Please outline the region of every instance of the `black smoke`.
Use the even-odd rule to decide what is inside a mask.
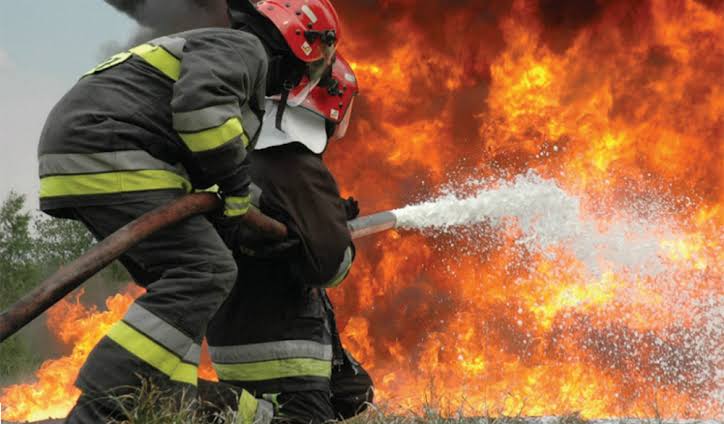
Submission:
[[[139,30],[133,37],[129,44],[137,44],[159,36],[195,28],[222,26],[228,26],[225,0],[106,0],[106,3],[135,20],[140,26]]]

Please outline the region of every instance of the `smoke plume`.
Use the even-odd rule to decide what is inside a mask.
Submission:
[[[203,27],[224,26],[228,24],[226,12],[226,0],[105,0],[108,4],[132,18],[141,26],[138,31],[132,38],[128,44],[137,44],[159,36],[190,29]]]

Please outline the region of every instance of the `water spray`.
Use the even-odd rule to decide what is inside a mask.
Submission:
[[[533,171],[509,181],[496,182],[493,187],[479,190],[472,196],[464,197],[448,194],[431,201],[361,217],[347,223],[352,237],[356,239],[396,228],[416,230],[431,229],[446,232],[461,227],[484,222],[494,227],[500,227],[512,219],[523,233],[518,242],[528,249],[545,254],[550,246],[563,246],[595,273],[602,261],[618,269],[637,267],[650,275],[661,268],[659,241],[653,234],[651,226],[643,222],[617,222],[606,230],[600,230],[594,221],[583,219],[579,199],[563,191],[555,181],[542,179]],[[7,338],[133,246],[157,230],[193,215],[210,212],[219,206],[221,200],[209,193],[198,193],[183,197],[141,217],[99,243],[75,261],[57,272],[0,315],[0,343]],[[266,234],[272,239],[283,239],[286,235],[286,226],[254,210],[244,217],[247,224]]]
[[[665,269],[660,239],[675,239],[674,231],[660,219],[653,220],[628,216],[613,219],[603,225],[595,218],[586,216],[579,197],[566,192],[555,180],[542,178],[532,171],[508,180],[469,183],[478,188],[474,193],[466,196],[448,193],[429,201],[363,217],[348,223],[354,239],[394,228],[408,230],[455,234],[462,234],[461,228],[484,223],[495,230],[515,226],[520,233],[515,242],[531,252],[549,255],[556,248],[561,248],[568,252],[580,262],[594,275],[600,274],[604,268],[617,271],[633,271],[641,275],[656,275]]]

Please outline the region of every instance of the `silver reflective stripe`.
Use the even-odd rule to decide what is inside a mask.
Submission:
[[[267,424],[272,422],[274,410],[272,403],[262,399],[258,399],[258,403],[256,413],[254,419],[254,424]]]
[[[75,174],[98,173],[120,171],[151,170],[165,170],[177,173],[181,175],[187,175],[182,166],[175,166],[154,157],[144,150],[131,150],[127,151],[108,152],[85,154],[74,153],[58,154],[44,154],[39,157],[39,170],[40,176]]]
[[[241,197],[231,196],[224,197],[226,209],[247,209],[250,204],[250,196],[249,195]]]
[[[130,308],[122,320],[146,335],[167,349],[185,360],[189,356],[188,361],[196,365],[199,363],[198,354],[194,357],[195,344],[192,339],[144,308],[134,303]],[[197,351],[200,352],[200,346]]]
[[[176,131],[181,132],[196,132],[217,127],[223,124],[232,117],[240,117],[241,115],[239,107],[237,103],[220,104],[188,112],[183,112],[173,113],[173,126]]]
[[[183,53],[183,48],[185,44],[186,40],[184,38],[163,36],[150,41],[148,44],[154,45],[161,46],[171,54],[178,59],[182,59]]]
[[[256,142],[259,135],[259,131],[261,128],[261,123],[258,117],[249,106],[246,102],[241,108],[241,113],[243,125],[243,128],[250,142],[252,147]]]
[[[185,362],[196,364],[199,364],[200,360],[201,351],[201,347],[199,344],[193,343],[187,352],[182,358]]]
[[[287,340],[282,341],[233,346],[225,346],[219,347],[209,346],[209,350],[212,358],[212,362],[220,364],[232,364],[257,362],[273,360],[297,358],[309,358],[323,360],[332,360],[332,346],[311,341],[305,340]]]
[[[348,246],[345,251],[343,259],[336,274],[324,287],[333,287],[339,285],[341,282],[347,275],[351,267],[352,263],[352,248]]]

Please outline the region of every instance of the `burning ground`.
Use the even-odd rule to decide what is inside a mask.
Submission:
[[[430,200],[451,186],[469,195],[467,181],[509,179],[532,170],[581,200],[581,219],[591,220],[603,230],[641,219],[653,225],[636,228],[657,240],[662,270],[646,273],[602,261],[595,273],[564,245],[537,252],[520,244],[521,231],[514,222],[500,230],[483,223],[449,234],[398,230],[360,242],[354,271],[341,289],[332,291],[345,343],[376,379],[377,398],[397,411],[418,410],[429,401],[469,415],[564,415],[578,410],[583,417],[724,417],[724,288],[723,281],[724,165],[724,2],[715,0],[579,1],[348,0],[335,2],[345,23],[341,51],[353,61],[362,89],[350,135],[325,155],[345,194],[358,197],[365,213]],[[109,299],[106,314],[65,301],[51,327],[73,352],[68,357],[46,363],[38,373],[39,383],[5,388],[0,396],[8,420],[64,415],[73,403],[72,379],[88,350],[111,322],[121,316],[133,297],[128,294]],[[614,249],[636,260],[638,234],[622,233]]]

